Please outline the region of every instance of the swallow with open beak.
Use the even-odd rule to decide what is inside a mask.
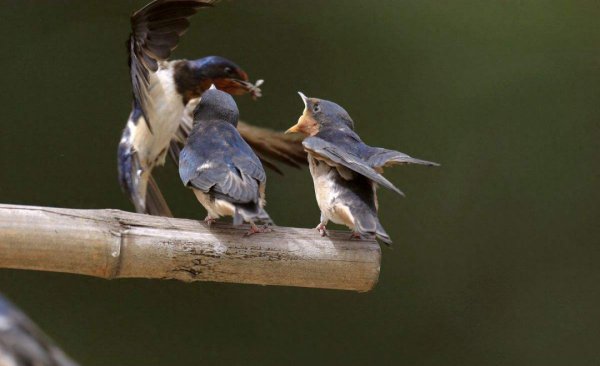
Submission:
[[[388,245],[393,242],[382,226],[377,216],[378,206],[376,190],[377,186],[382,186],[399,194],[405,195],[382,175],[384,167],[401,164],[418,164],[438,167],[439,164],[414,158],[397,151],[366,145],[354,130],[354,122],[346,111],[339,105],[330,101],[314,98],[309,98],[299,93],[306,106],[296,125],[287,130],[286,133],[297,132],[307,135],[303,142],[304,148],[308,154],[310,172],[313,178],[317,202],[321,212],[320,223],[316,228],[322,236],[327,235],[326,226],[329,221],[349,227],[352,231],[351,238],[371,238],[375,236]]]
[[[164,164],[168,152],[177,165],[180,150],[192,129],[192,113],[201,94],[213,84],[232,95],[250,94],[254,98],[261,97],[260,80],[254,84],[249,82],[248,76],[237,64],[223,57],[211,56],[195,60],[168,60],[180,38],[187,30],[190,17],[202,8],[214,6],[215,0],[155,0],[135,12],[131,17],[132,32],[128,41],[130,76],[133,89],[133,108],[121,137],[118,150],[118,162],[119,182],[138,212],[166,216],[173,216],[152,174],[153,168]],[[243,134],[257,150],[267,166],[277,169],[270,159],[274,159],[298,167],[304,158],[300,142],[293,139],[284,138],[283,134],[241,123]]]
[[[209,225],[221,216],[232,216],[234,225],[238,225],[244,222],[250,223],[251,228],[247,235],[271,230],[266,227],[256,227],[257,221],[272,225],[272,221],[264,209],[265,201],[266,174],[259,159],[237,130],[239,113],[236,103],[230,95],[212,87],[203,94],[194,111],[194,126],[179,159],[179,174],[185,186],[192,188],[199,202],[204,206],[208,213],[205,222]]]

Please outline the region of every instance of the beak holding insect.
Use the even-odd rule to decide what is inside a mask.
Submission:
[[[262,96],[262,92],[260,87],[264,82],[264,80],[257,80],[255,84],[248,81],[240,79],[232,78],[217,78],[212,80],[213,82],[219,90],[224,91],[232,95],[236,95],[237,96],[247,94],[247,93],[251,95],[254,100]]]

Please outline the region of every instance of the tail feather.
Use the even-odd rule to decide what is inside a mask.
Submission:
[[[355,210],[358,212],[353,212],[354,221],[355,227],[355,231],[363,236],[371,238],[376,237],[386,244],[388,246],[392,244],[392,240],[383,227],[377,217],[376,213],[366,209],[359,210]]]
[[[258,221],[259,221],[266,225],[275,225],[274,221],[271,219],[269,215],[264,208],[261,208],[261,209],[258,215],[257,216]]]
[[[375,235],[376,233],[377,238],[378,238],[388,246],[392,246],[392,241],[390,237],[385,230],[377,218],[377,225]]]
[[[275,225],[274,221],[270,217],[266,210],[258,205],[254,202],[244,204],[235,204],[237,210],[236,211],[240,218],[243,218],[243,221],[250,222],[259,222],[266,225]],[[236,215],[234,215],[234,225],[236,225]],[[238,218],[237,223],[242,224]]]
[[[149,176],[145,204],[146,209],[144,213],[157,216],[174,217],[169,207],[156,182],[152,175]]]

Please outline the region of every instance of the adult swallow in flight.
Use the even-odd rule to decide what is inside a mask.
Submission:
[[[155,0],[131,15],[132,32],[128,41],[130,74],[133,90],[133,106],[119,144],[118,153],[119,183],[134,205],[137,212],[158,215],[173,216],[152,175],[153,168],[164,164],[168,151],[176,164],[178,160],[178,154],[190,131],[192,122],[191,113],[198,102],[198,97],[212,84],[233,95],[249,94],[256,98],[260,96],[260,81],[255,84],[249,83],[247,75],[238,65],[222,57],[210,56],[195,60],[167,60],[189,25],[188,18],[202,8],[212,6],[215,0]],[[280,133],[240,123],[239,127],[243,137],[255,148],[266,165],[278,170],[271,160],[275,159],[297,167],[305,160],[300,141],[296,139],[289,139]]]
[[[40,366],[77,366],[77,364],[66,355],[23,313],[0,294],[0,365],[13,366],[39,365]]]
[[[307,151],[310,171],[313,178],[317,202],[321,212],[320,223],[316,228],[323,236],[327,235],[326,226],[329,220],[335,223],[345,225],[352,230],[352,238],[369,238],[375,236],[388,245],[393,243],[377,218],[378,205],[376,190],[378,184],[403,196],[401,191],[381,175],[384,167],[402,164],[417,164],[435,166],[440,164],[413,158],[401,152],[366,145],[354,131],[354,122],[346,111],[339,105],[330,101],[314,98],[309,98],[299,93],[305,105],[303,113],[296,124],[285,133],[299,132],[309,136],[303,142],[304,149]]]
[[[268,224],[273,223],[264,209],[265,201],[266,174],[259,159],[237,130],[239,113],[236,103],[230,95],[212,87],[203,94],[194,112],[194,126],[180,155],[179,162],[179,174],[185,186],[192,188],[198,200],[205,208],[208,214],[205,221],[208,225],[221,216],[233,216],[234,225],[241,225],[244,221],[250,223],[251,228],[247,235],[270,230],[264,227],[258,228],[255,223],[261,221]]]

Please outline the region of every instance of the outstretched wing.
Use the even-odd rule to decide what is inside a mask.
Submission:
[[[296,168],[299,168],[307,163],[306,153],[302,145],[302,139],[297,136],[289,135],[269,129],[259,127],[240,121],[237,128],[241,136],[250,146],[259,158],[263,165],[281,174],[283,173],[277,166],[275,162],[283,163]],[[179,128],[170,144],[169,152],[172,159],[177,166],[179,160],[179,155],[191,131],[193,123],[192,114],[200,98],[198,98],[189,102],[181,121]]]
[[[366,162],[354,154],[346,151],[342,148],[328,142],[318,137],[314,136],[305,139],[303,143],[304,148],[317,159],[335,167],[342,166],[364,176],[380,185],[401,195],[405,195],[400,190],[375,170]]]
[[[158,70],[158,62],[166,60],[177,46],[180,36],[184,34],[190,25],[188,18],[197,12],[199,8],[211,6],[216,0],[155,0],[134,13],[131,17],[131,23],[132,31],[128,43],[130,72],[134,99],[142,109],[146,122],[151,130],[151,123],[148,119],[148,112],[152,102],[149,97],[148,90],[150,75]]]
[[[186,146],[181,152],[179,164],[179,170],[181,178],[184,184],[234,203],[241,203],[258,202],[260,198],[260,185],[266,183],[266,175],[259,160],[248,145],[239,135],[233,126],[225,124],[215,131],[200,137],[201,133],[191,136]]]
[[[280,162],[298,168],[307,164],[306,152],[304,150],[302,144],[302,139],[297,136],[291,135],[287,135],[282,132],[274,131],[270,129],[259,127],[240,121],[237,128],[243,138],[253,149],[264,164],[277,171],[279,171],[272,161]]]

